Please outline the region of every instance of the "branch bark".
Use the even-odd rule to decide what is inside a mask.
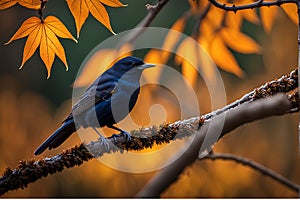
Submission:
[[[127,142],[125,138],[121,136],[116,138],[116,142],[113,138],[107,138],[110,145],[109,149],[104,148],[100,140],[86,145],[81,144],[63,152],[56,156],[39,160],[20,161],[19,165],[16,169],[12,170],[8,168],[0,178],[0,195],[4,194],[8,191],[26,187],[28,184],[48,175],[61,171],[66,168],[77,166],[95,157],[99,157],[106,153],[112,153],[116,151],[133,150],[139,150],[152,147],[154,143],[159,144],[167,143],[171,142],[174,138],[179,139],[183,137],[190,136],[194,134],[195,138],[189,151],[187,151],[181,159],[182,163],[171,165],[177,169],[173,172],[166,170],[171,168],[164,169],[161,173],[172,174],[171,178],[167,183],[164,179],[164,185],[160,185],[159,193],[140,192],[138,196],[157,196],[170,184],[174,181],[187,164],[198,158],[199,148],[204,141],[205,135],[215,137],[215,142],[225,134],[237,127],[245,123],[255,120],[274,115],[285,114],[288,112],[294,112],[299,110],[299,103],[298,92],[288,96],[288,101],[285,93],[271,99],[265,98],[281,92],[291,92],[298,86],[298,77],[297,70],[291,71],[291,73],[273,81],[269,82],[247,94],[239,100],[221,109],[208,114],[201,117],[197,117],[175,122],[176,123],[162,125],[160,128],[154,127],[145,128],[137,131],[132,131],[132,141]],[[223,122],[222,132],[217,132],[216,127],[219,128]],[[209,149],[212,144],[208,143],[204,147]],[[263,98],[263,102],[255,102],[259,98]],[[183,133],[178,137],[178,132]],[[198,125],[202,125],[200,129]],[[174,172],[178,172],[175,176]]]
[[[226,11],[231,11],[236,12],[240,10],[243,10],[257,8],[265,6],[269,7],[270,6],[280,6],[283,4],[289,3],[293,3],[298,4],[298,0],[279,0],[269,1],[259,0],[253,3],[238,5],[238,6],[234,4],[230,5],[223,4],[219,2],[216,0],[209,0],[213,5],[217,7]]]
[[[213,118],[204,124],[199,130],[195,130],[196,137],[186,151],[175,161],[163,169],[153,178],[147,184],[137,195],[137,197],[159,197],[161,193],[175,181],[176,181],[183,170],[194,161],[200,158],[207,156],[211,149],[210,149],[214,144],[214,140],[210,140],[211,144],[203,149],[207,152],[204,156],[203,152],[199,152],[199,148],[201,150],[207,136],[219,139],[226,134],[240,126],[253,121],[265,118],[265,117],[283,115],[289,113],[291,108],[291,104],[285,94],[278,94],[273,97],[267,98],[244,104],[240,106],[229,110]],[[223,127],[220,134],[216,132],[216,127]]]

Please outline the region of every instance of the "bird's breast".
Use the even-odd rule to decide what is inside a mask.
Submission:
[[[127,83],[125,84],[118,84],[118,87],[117,87],[115,92],[112,94],[111,99],[111,105],[112,113],[116,122],[118,122],[125,118],[131,111],[135,105],[140,91],[140,86],[137,82],[137,84],[133,83]]]

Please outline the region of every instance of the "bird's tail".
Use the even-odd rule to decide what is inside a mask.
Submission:
[[[73,120],[69,120],[64,123],[51,135],[38,147],[34,153],[36,155],[38,155],[45,151],[48,147],[50,151],[50,149],[55,148],[61,145],[72,133],[76,131],[76,129]]]

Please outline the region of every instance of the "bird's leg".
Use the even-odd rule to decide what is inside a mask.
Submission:
[[[101,143],[101,145],[104,145],[106,150],[109,150],[109,145],[105,137],[103,136],[102,135],[95,127],[92,127],[99,136],[99,137],[98,141],[99,139]]]
[[[131,141],[132,137],[131,139],[131,134],[119,128],[112,125],[108,125],[110,126],[106,126],[108,127],[121,132],[119,133],[121,134],[125,137],[127,141]],[[115,136],[116,137],[118,137],[121,135],[113,134],[112,136],[116,142]]]

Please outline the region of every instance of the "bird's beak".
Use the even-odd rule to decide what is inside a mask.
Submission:
[[[143,69],[150,68],[155,66],[155,64],[147,63],[144,64],[139,66],[138,65],[138,69]]]

